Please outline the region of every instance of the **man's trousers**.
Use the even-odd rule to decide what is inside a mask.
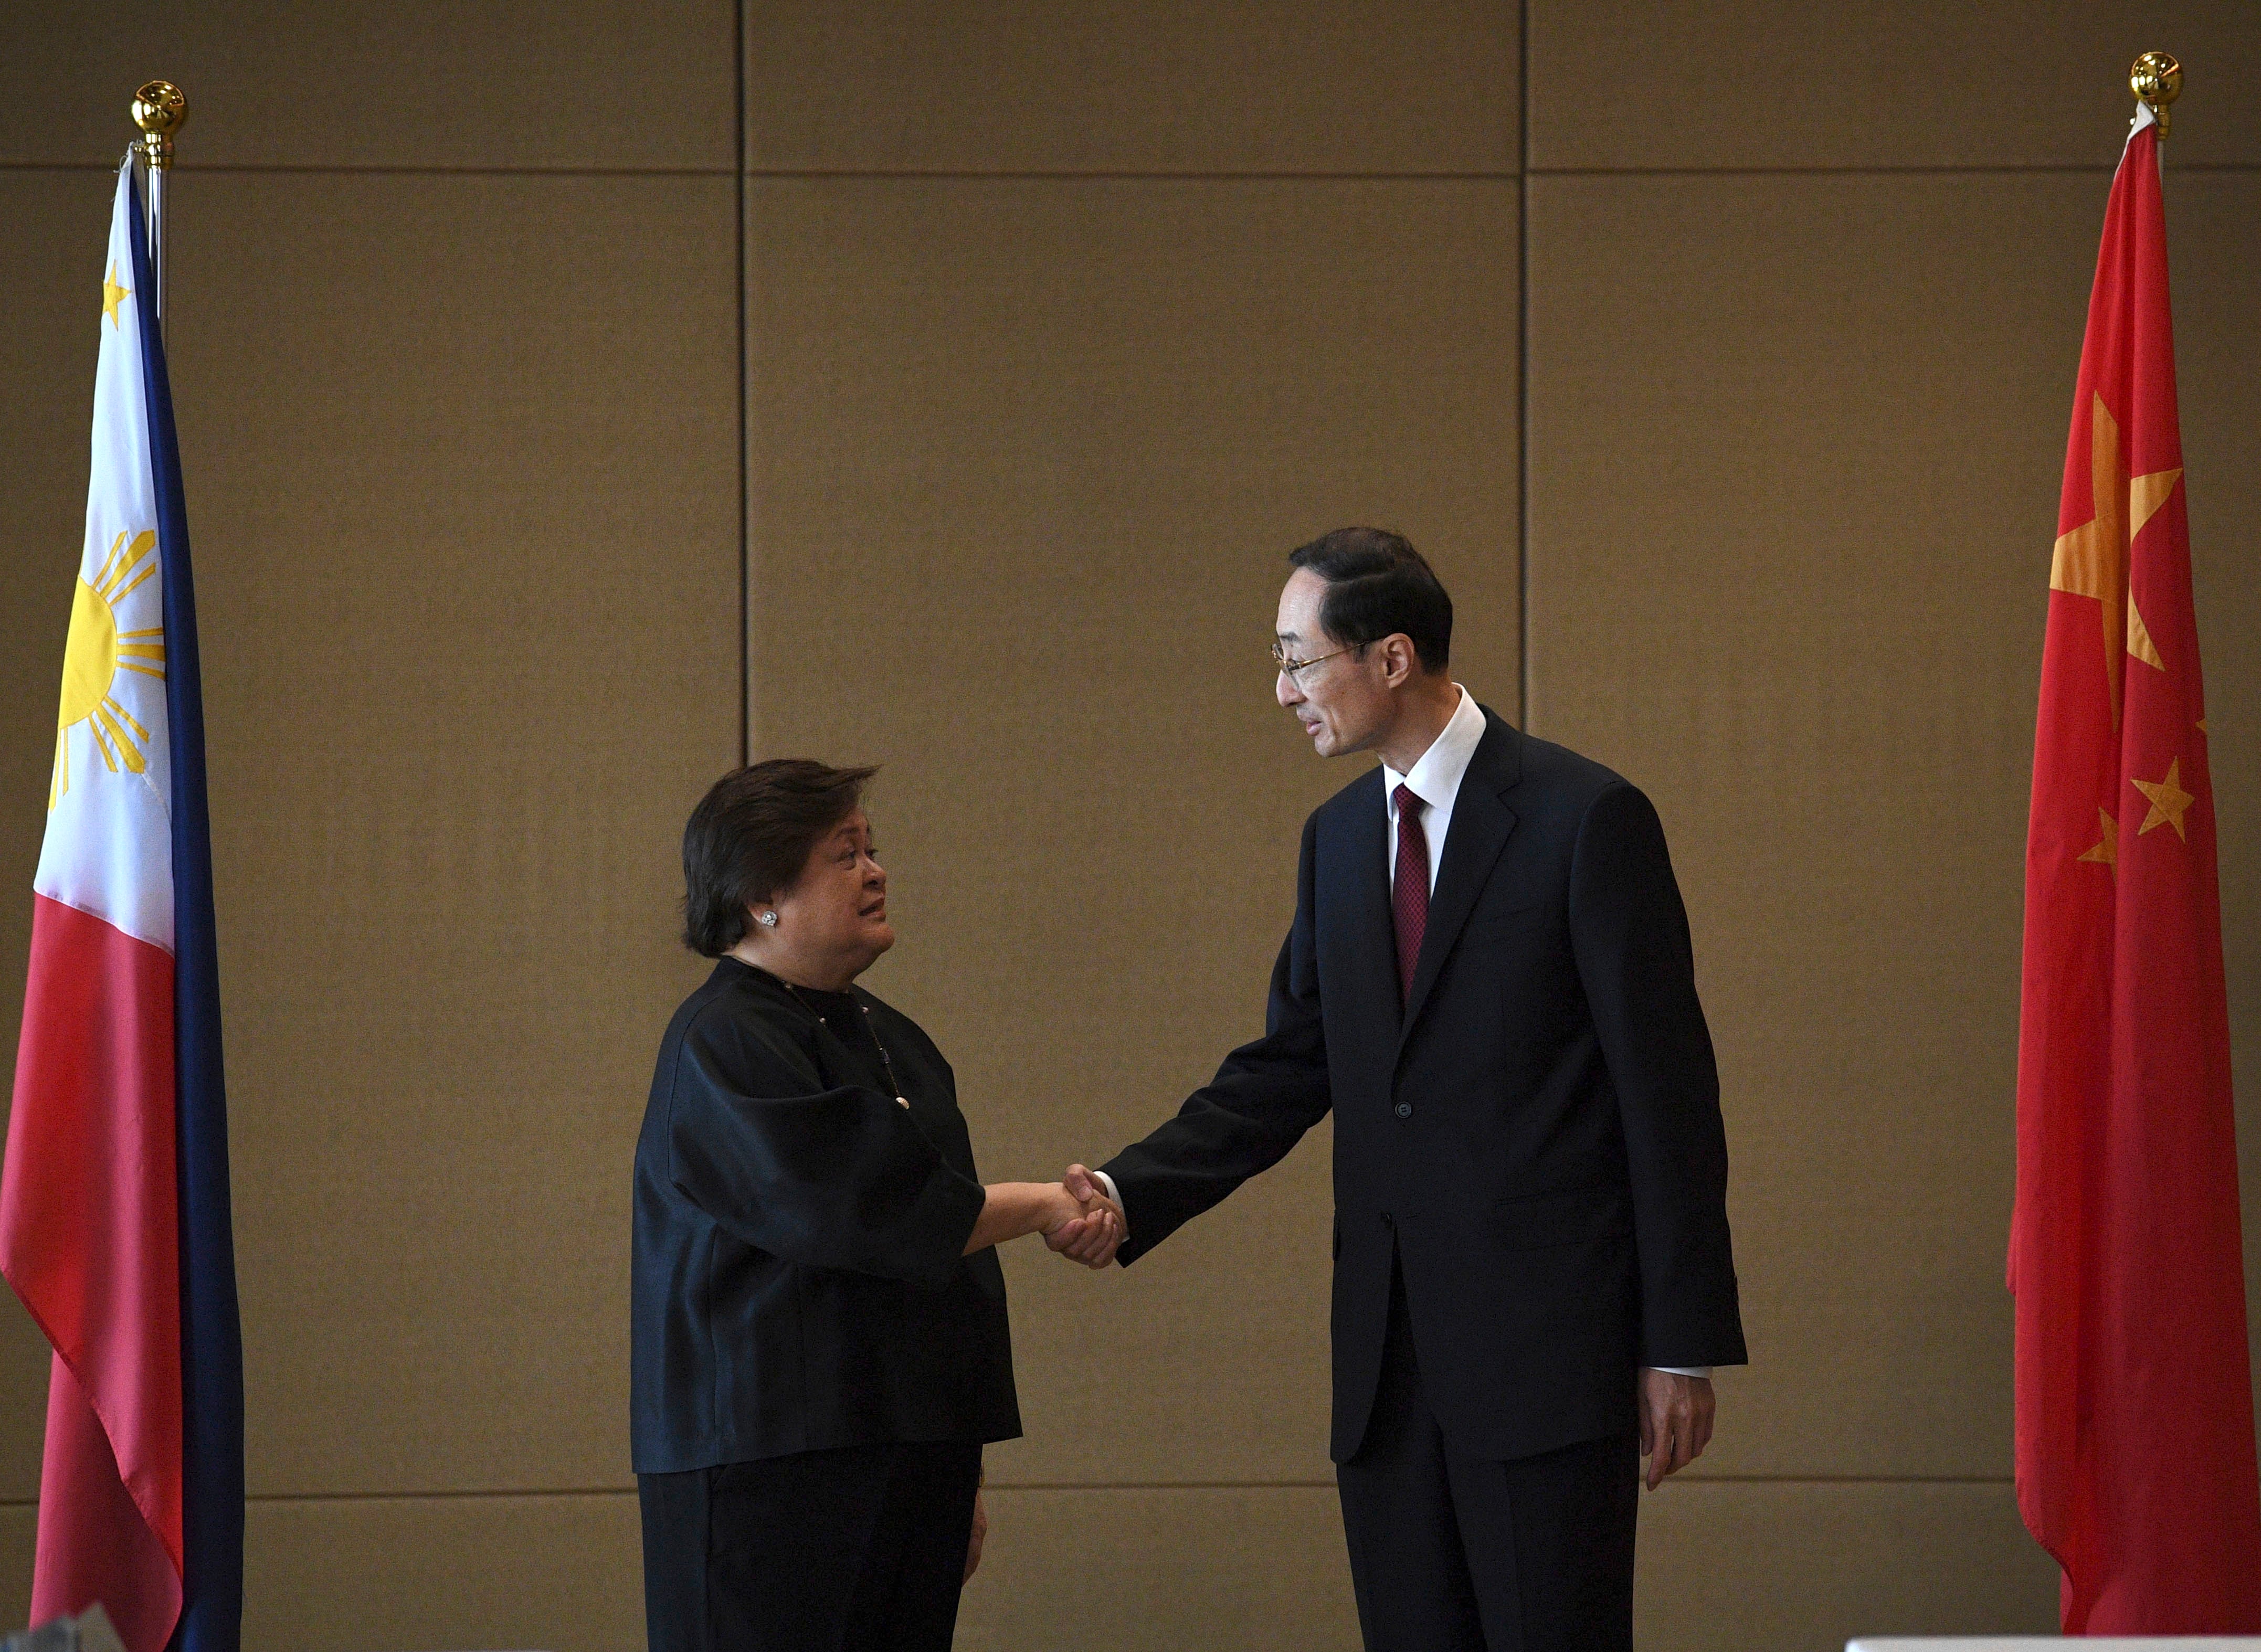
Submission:
[[[1527,1459],[1502,1462],[1465,1455],[1446,1440],[1424,1397],[1402,1275],[1395,1267],[1381,1381],[1361,1448],[1337,1472],[1355,1594],[1367,1652],[1631,1652],[1634,1548],[1640,1468],[1638,1437],[1631,1433],[1585,1441]]]

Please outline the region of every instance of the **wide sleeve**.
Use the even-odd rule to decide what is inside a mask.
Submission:
[[[1619,1107],[1629,1161],[1641,1290],[1640,1363],[1648,1366],[1699,1367],[1743,1363],[1746,1355],[1726,1205],[1727,1158],[1713,1048],[1697,993],[1689,924],[1657,812],[1640,790],[1620,780],[1598,794],[1581,824],[1569,886],[1571,931],[1577,965]]]
[[[678,1187],[722,1228],[751,1246],[793,1262],[937,1284],[947,1282],[986,1201],[982,1187],[950,1167],[901,1106],[869,1087],[825,1087],[813,1062],[786,1042],[718,1014],[694,1022],[681,1044],[669,1120],[670,1171]]]
[[[1116,1256],[1126,1266],[1193,1217],[1218,1203],[1245,1180],[1278,1162],[1330,1109],[1331,1095],[1319,995],[1313,906],[1316,817],[1306,824],[1301,850],[1296,914],[1272,973],[1265,1036],[1228,1054],[1212,1081],[1189,1096],[1177,1115],[1102,1167],[1122,1195],[1129,1232]]]

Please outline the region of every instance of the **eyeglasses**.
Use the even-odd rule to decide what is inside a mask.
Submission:
[[[1287,655],[1282,646],[1275,642],[1271,647],[1269,652],[1278,672],[1286,676],[1299,688],[1305,686],[1303,674],[1312,668],[1342,654],[1360,651],[1367,644],[1362,643],[1350,645],[1310,659],[1296,658]]]

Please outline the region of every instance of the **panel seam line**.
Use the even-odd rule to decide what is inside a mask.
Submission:
[[[1517,293],[1517,434],[1516,512],[1518,561],[1518,729],[1531,732],[1531,616],[1530,394],[1530,296],[1529,265],[1531,196],[1529,171],[1531,84],[1531,0],[1521,0],[1518,55]]]
[[[634,1498],[639,1494],[635,1486],[597,1486],[572,1488],[503,1488],[338,1492],[252,1493],[245,1498],[248,1505],[285,1505],[319,1503],[365,1503]],[[1118,1491],[1123,1492],[1335,1490],[1335,1479],[1090,1482],[1087,1481],[991,1481],[987,1490],[1001,1491]],[[1706,1474],[1670,1483],[1683,1490],[1711,1485],[1838,1486],[1942,1486],[2009,1487],[2015,1483],[2012,1476],[1782,1475]],[[36,1508],[36,1497],[0,1497],[0,1510]]]
[[[736,453],[738,482],[737,606],[738,682],[737,707],[738,765],[742,769],[751,763],[750,516],[750,393],[749,311],[747,8],[751,0],[739,0],[734,10],[735,111],[734,121],[734,193],[737,391]]]
[[[1117,182],[1496,183],[1524,178],[1745,177],[2112,176],[2116,162],[1807,165],[1659,165],[1606,167],[1533,166],[1516,170],[1180,170],[911,169],[699,166],[657,167],[184,162],[175,169],[182,174],[558,178],[677,179],[729,176],[767,180],[910,182]],[[116,169],[110,162],[0,160],[0,173],[111,173]],[[2180,173],[2237,175],[2261,174],[2261,162],[2177,162]]]

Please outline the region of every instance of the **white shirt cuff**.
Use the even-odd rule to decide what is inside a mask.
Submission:
[[[1120,1208],[1122,1202],[1115,1183],[1108,1174],[1102,1170],[1094,1170],[1090,1173],[1093,1179],[1101,1188],[1108,1198]]]

